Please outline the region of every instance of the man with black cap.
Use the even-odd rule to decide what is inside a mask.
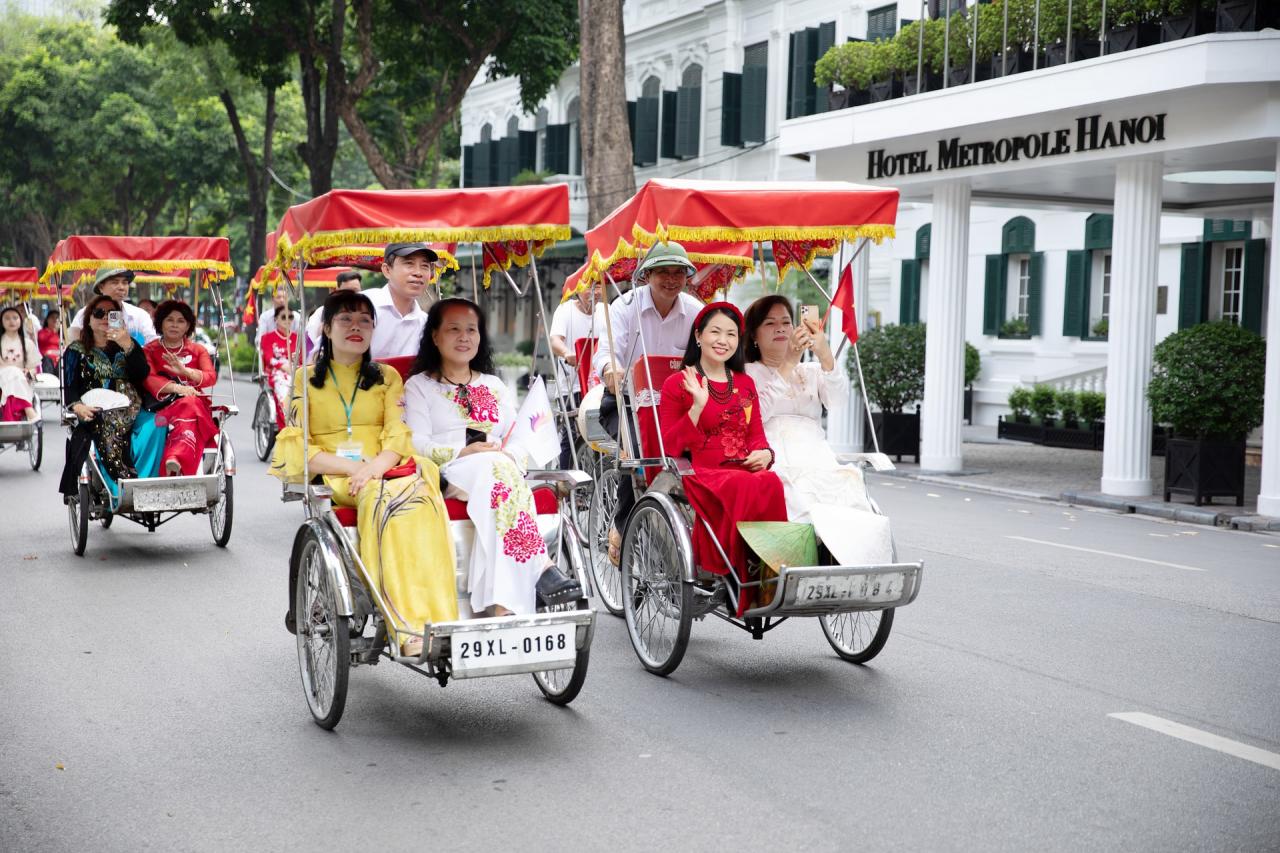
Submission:
[[[363,292],[374,304],[376,312],[374,332],[370,351],[373,359],[417,355],[427,315],[417,301],[436,274],[437,253],[424,242],[404,242],[387,244],[381,269],[388,285]]]
[[[131,270],[123,268],[103,268],[97,272],[92,292],[109,296],[120,303],[124,312],[127,331],[145,344],[158,338],[152,319],[146,311],[126,301],[130,283],[135,279],[135,273]],[[82,307],[72,320],[70,328],[73,337],[77,336],[83,327],[85,311]]]

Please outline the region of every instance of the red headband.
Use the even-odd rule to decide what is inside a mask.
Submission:
[[[693,326],[695,330],[701,327],[703,319],[711,312],[715,310],[724,310],[732,314],[736,321],[739,334],[742,334],[744,329],[744,320],[742,312],[734,305],[726,301],[719,301],[707,304],[699,313],[696,317]]]

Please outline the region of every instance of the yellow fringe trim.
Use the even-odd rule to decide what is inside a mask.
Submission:
[[[160,284],[174,287],[187,285],[191,280],[187,277],[155,275],[136,275],[135,282],[139,283]]]
[[[312,257],[309,261],[315,265],[338,258],[369,256],[371,250],[375,249],[380,253],[384,245],[346,245],[325,249],[316,250],[310,253]],[[459,270],[459,264],[455,257],[447,250],[440,248],[433,248],[441,260],[444,269]]]
[[[810,240],[844,240],[849,241],[860,238],[867,238],[878,244],[884,239],[895,237],[895,226],[891,224],[840,225],[795,227],[777,226],[765,226],[746,228],[707,226],[690,227],[678,225],[668,226],[658,223],[654,232],[650,232],[638,225],[633,225],[633,233],[638,241],[648,243],[663,241],[729,242],[777,240],[795,241]]]
[[[778,280],[782,281],[791,269],[809,269],[817,257],[824,256],[833,256],[839,244],[834,244],[830,247],[814,246],[807,252],[802,264],[798,263],[794,258],[787,261],[778,269]],[[778,256],[775,250],[775,263]]]
[[[490,285],[492,272],[499,270],[509,270],[513,264],[518,267],[527,266],[532,258],[542,256],[548,248],[554,244],[554,239],[527,242],[530,250],[523,254],[514,254],[508,245],[506,248],[507,252],[505,262],[500,262],[491,251],[485,250],[482,256],[485,260],[482,281],[482,286],[487,290]],[[452,268],[457,269],[456,265]]]
[[[51,263],[41,276],[40,283],[47,283],[54,276],[66,272],[85,270],[96,271],[105,268],[116,267],[130,269],[140,268],[160,272],[176,270],[195,270],[209,272],[213,281],[219,281],[231,278],[234,274],[234,269],[230,263],[203,259],[171,260],[149,260],[145,261],[114,259],[81,259]]]
[[[283,234],[277,246],[277,259],[287,266],[301,256],[310,261],[312,252],[344,245],[372,245],[396,242],[463,243],[520,241],[552,241],[569,239],[571,232],[568,224],[532,224],[495,226],[480,228],[464,228],[406,229],[402,228],[358,229],[324,232],[301,237],[294,245]]]

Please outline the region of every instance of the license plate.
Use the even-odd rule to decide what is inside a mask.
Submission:
[[[797,583],[794,601],[796,605],[857,604],[865,603],[869,604],[893,602],[902,597],[905,580],[905,576],[901,571],[871,574],[800,578]]]
[[[560,625],[515,627],[473,632],[455,632],[452,636],[452,663],[454,672],[470,672],[531,664],[563,663],[572,664],[576,657],[576,627],[573,623]]]
[[[140,511],[161,511],[198,508],[206,506],[206,493],[203,485],[190,484],[179,486],[137,487],[134,492],[134,509]]]

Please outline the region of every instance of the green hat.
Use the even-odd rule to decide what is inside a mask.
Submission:
[[[657,267],[670,266],[683,266],[690,275],[696,273],[696,267],[689,259],[686,251],[682,245],[673,241],[671,242],[657,242],[648,250],[636,271],[636,277],[641,276],[649,270]]]
[[[131,283],[135,277],[135,273],[131,270],[124,268],[100,268],[96,275],[93,287],[93,291],[96,295],[101,293],[100,287],[102,283],[109,279],[116,277],[124,277]]]

